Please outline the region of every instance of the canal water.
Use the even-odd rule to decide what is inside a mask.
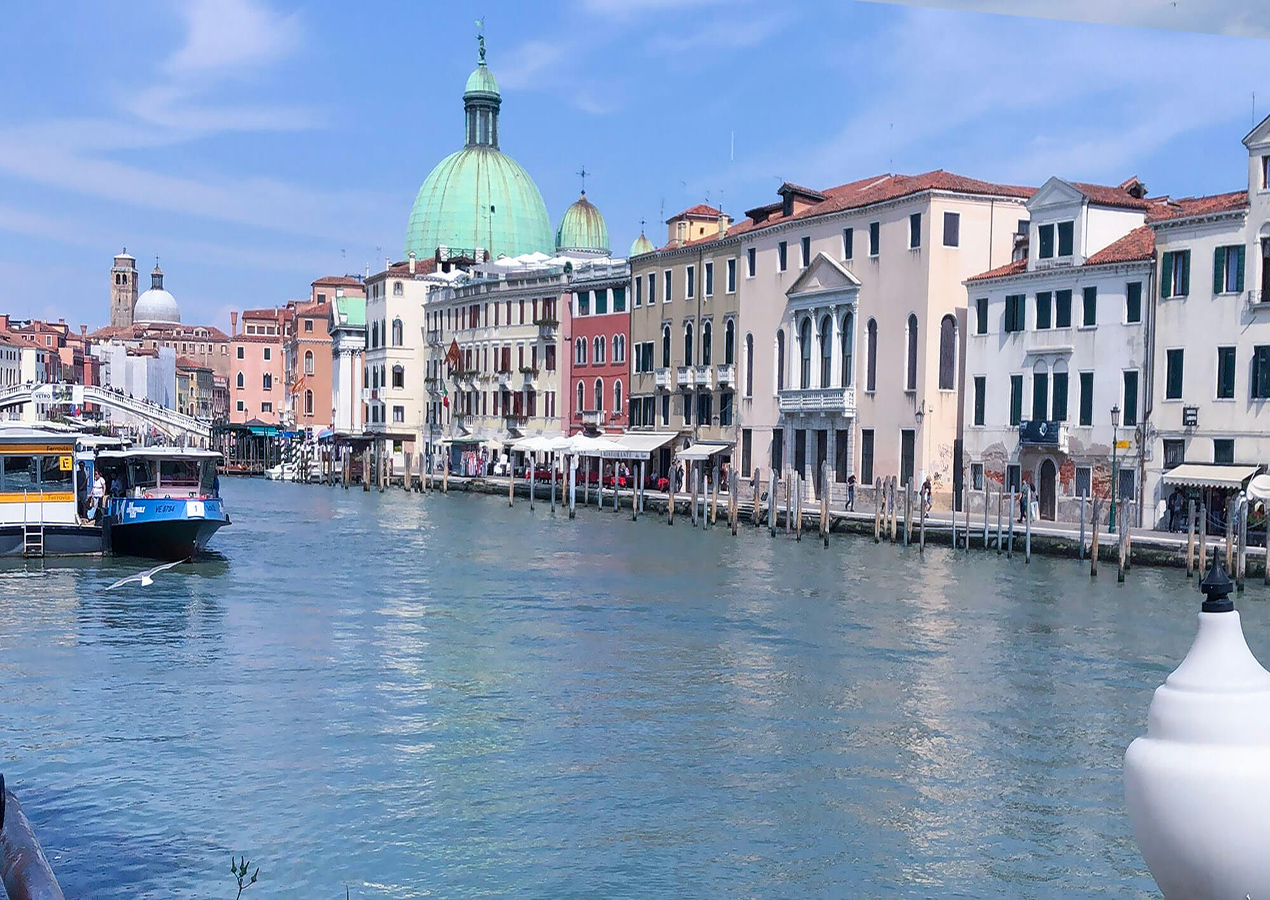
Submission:
[[[245,854],[261,869],[255,897],[465,897],[495,895],[534,897],[1154,897],[1121,804],[1121,753],[1144,726],[1151,692],[1185,654],[1200,601],[1179,572],[1135,569],[1120,587],[1111,568],[1094,584],[1076,562],[928,550],[926,555],[856,537],[836,537],[830,550],[750,528],[740,536],[586,509],[575,519],[493,496],[381,493],[224,479],[233,526],[216,537],[220,557],[162,573],[151,588],[103,589],[141,561],[9,563],[0,574],[0,766],[28,810],[69,898],[234,897],[230,854]],[[1258,586],[1240,603],[1253,652],[1270,652],[1270,620]]]

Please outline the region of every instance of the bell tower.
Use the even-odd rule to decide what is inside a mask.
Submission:
[[[128,254],[125,247],[122,253],[115,256],[111,271],[112,279],[111,289],[110,322],[111,327],[127,327],[133,324],[133,310],[138,297],[137,271],[134,257]]]

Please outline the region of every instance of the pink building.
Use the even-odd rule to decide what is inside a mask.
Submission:
[[[230,364],[230,398],[229,421],[238,425],[256,419],[268,424],[281,425],[287,396],[284,363],[284,348],[291,335],[292,312],[286,308],[243,311],[242,332],[238,332],[238,313],[231,313]]]
[[[573,295],[567,330],[568,340],[561,349],[567,354],[566,376],[568,389],[564,432],[568,434],[590,431],[621,433],[629,423],[626,411],[630,371],[629,352],[630,316],[628,299],[629,269],[621,262],[609,265],[580,268],[572,283]]]

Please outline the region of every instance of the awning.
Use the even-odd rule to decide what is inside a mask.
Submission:
[[[1163,483],[1196,487],[1211,487],[1233,489],[1241,488],[1256,473],[1258,466],[1240,466],[1200,464],[1182,464],[1163,474]]]
[[[655,433],[627,433],[620,435],[612,435],[608,437],[621,448],[605,450],[601,455],[607,459],[645,460],[649,458],[653,452],[678,438],[678,433]]]
[[[706,460],[719,453],[731,450],[732,443],[699,442],[676,454],[679,460],[692,461]]]

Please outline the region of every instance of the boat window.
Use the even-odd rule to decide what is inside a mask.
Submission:
[[[128,464],[129,481],[129,488],[146,487],[153,487],[156,483],[155,479],[154,460],[130,460]]]
[[[209,495],[213,495],[217,468],[215,460],[203,460],[200,464],[200,486],[202,493]]]
[[[66,455],[44,456],[38,457],[40,468],[40,482],[42,490],[71,490],[73,475],[73,459],[71,455]]]
[[[197,460],[174,459],[165,459],[160,461],[160,477],[162,485],[196,486],[199,484],[198,465]]]
[[[3,458],[3,490],[11,491],[35,490],[38,486],[37,457],[7,455]]]

